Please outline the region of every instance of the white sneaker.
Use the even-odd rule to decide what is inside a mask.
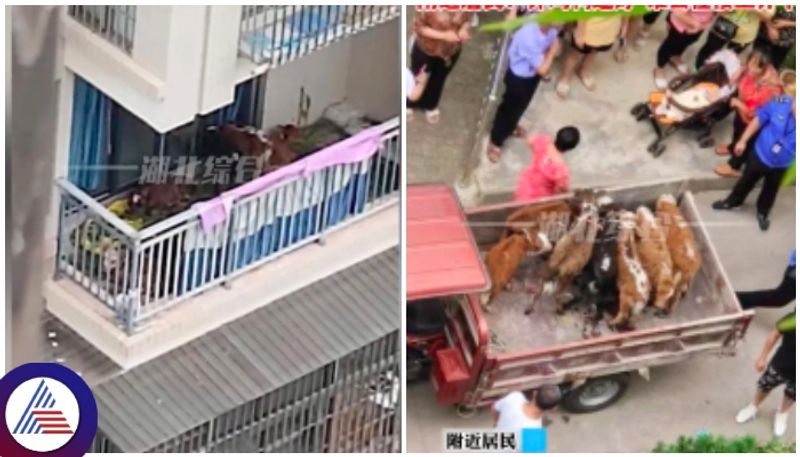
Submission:
[[[785,433],[787,429],[788,421],[788,411],[783,413],[782,414],[779,410],[775,415],[773,432],[776,437],[782,437]]]
[[[739,411],[736,416],[736,423],[742,424],[747,422],[755,418],[757,410],[757,406],[756,408],[752,403],[747,406]]]

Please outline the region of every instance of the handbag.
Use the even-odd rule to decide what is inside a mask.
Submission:
[[[711,32],[726,41],[730,41],[736,34],[738,30],[738,25],[730,20],[722,16],[718,16],[712,27]]]

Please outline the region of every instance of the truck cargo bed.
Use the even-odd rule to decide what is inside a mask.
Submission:
[[[510,285],[510,290],[500,292],[485,315],[490,332],[490,348],[493,353],[511,353],[581,341],[614,334],[625,334],[626,330],[613,330],[608,327],[605,318],[597,319],[598,315],[588,303],[577,304],[558,316],[554,298],[548,294],[535,293],[531,290],[542,290],[546,257],[530,257],[523,262]],[[633,322],[633,330],[644,330],[681,324],[741,312],[738,302],[732,296],[732,291],[725,278],[701,221],[691,193],[680,182],[608,189],[607,194],[626,209],[634,211],[640,205],[645,205],[654,210],[654,204],[659,195],[668,193],[676,197],[683,216],[693,229],[702,259],[702,265],[688,293],[668,316],[655,315],[653,307],[649,306]],[[480,249],[484,254],[500,237],[505,219],[511,212],[526,204],[516,202],[507,205],[471,210],[469,220]],[[575,203],[576,195],[549,198],[542,203],[563,199]],[[526,316],[527,309],[533,310]]]
[[[535,258],[528,260],[520,267],[509,291],[504,291],[499,294],[492,305],[490,312],[484,314],[490,330],[490,350],[497,353],[518,352],[533,348],[550,347],[565,343],[591,339],[596,337],[625,332],[610,329],[604,318],[598,321],[592,307],[579,303],[558,316],[556,312],[556,304],[553,298],[546,294],[537,298],[527,288],[537,285],[541,291],[541,281],[532,278],[541,278],[545,261]],[[653,307],[647,307],[634,323],[635,329],[639,330],[684,323],[722,315],[726,313],[719,295],[715,290],[706,269],[701,269],[686,296],[668,316],[655,315]],[[530,315],[524,314],[531,307]]]

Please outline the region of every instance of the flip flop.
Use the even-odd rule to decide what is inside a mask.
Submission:
[[[488,149],[487,152],[487,156],[488,158],[491,163],[496,163],[500,160],[501,152],[500,148],[497,147],[491,144],[490,144]]]
[[[732,168],[728,163],[724,163],[717,166],[713,171],[718,175],[724,177],[737,177],[741,176],[741,172]]]
[[[715,151],[716,155],[721,156],[727,156],[731,154],[730,148],[730,144],[720,144],[716,146]]]
[[[428,123],[434,125],[439,123],[440,119],[440,111],[437,109],[433,109],[435,110],[426,111],[425,116]]]
[[[568,83],[560,82],[559,82],[556,87],[556,92],[560,97],[565,98],[569,95],[570,90],[570,86]]]
[[[594,80],[593,76],[589,75],[585,75],[579,74],[578,76],[581,82],[588,91],[594,91],[596,88],[595,80]]]

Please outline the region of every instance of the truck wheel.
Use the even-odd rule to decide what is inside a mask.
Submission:
[[[566,410],[576,413],[587,413],[597,411],[606,408],[615,402],[624,395],[629,383],[629,375],[626,373],[622,373],[608,376],[590,379],[583,384],[567,392],[561,404]]]
[[[423,352],[414,348],[407,347],[406,374],[407,383],[419,382],[427,379],[430,371],[430,365],[429,361]]]

